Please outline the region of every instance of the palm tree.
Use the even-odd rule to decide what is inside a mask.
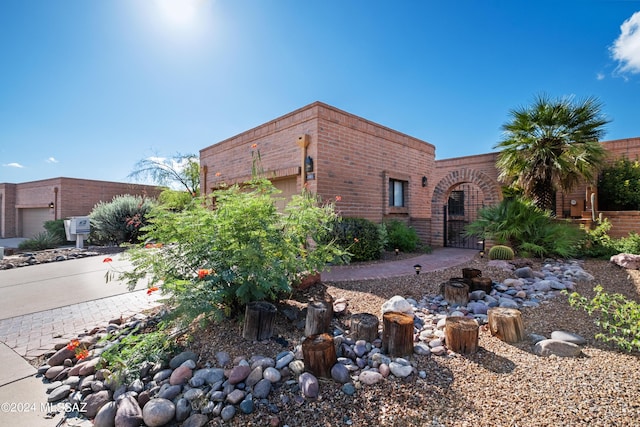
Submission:
[[[493,147],[501,149],[496,163],[500,179],[515,184],[523,189],[525,196],[530,197],[538,207],[555,212],[555,195],[558,190],[569,191],[582,181],[591,181],[599,170],[606,153],[599,140],[605,133],[604,126],[609,122],[601,112],[601,103],[592,96],[576,103],[570,98],[551,99],[544,94],[537,96],[532,106],[510,110],[512,120],[502,126],[505,136],[504,140]]]

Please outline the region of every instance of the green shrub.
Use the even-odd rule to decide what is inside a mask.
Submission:
[[[630,232],[628,236],[618,239],[614,240],[613,245],[615,249],[615,253],[627,253],[640,255],[640,235],[634,232]]]
[[[465,229],[465,235],[479,237],[485,240],[492,240],[498,243],[510,246],[523,256],[531,255],[540,257],[557,256],[566,258],[577,255],[580,243],[584,238],[584,232],[568,221],[564,221],[553,218],[550,213],[539,208],[531,201],[516,197],[512,199],[506,199],[497,205],[483,208],[479,211],[477,220],[468,225]]]
[[[178,211],[182,210],[188,207],[194,200],[194,196],[186,191],[180,191],[168,189],[161,192],[158,197],[158,203],[165,206],[168,209]]]
[[[344,217],[339,220],[334,222],[331,237],[338,245],[348,251],[353,261],[366,261],[379,259],[384,248],[385,242],[384,236],[386,228],[383,226],[379,226],[369,220],[362,218],[356,218]]]
[[[584,230],[586,236],[582,243],[580,250],[581,255],[595,258],[608,259],[612,256],[619,253],[623,253],[640,254],[640,235],[634,232],[629,233],[625,238],[613,239],[607,234],[611,227],[609,219],[596,220],[596,227],[591,229],[581,226]]]
[[[491,247],[488,254],[489,259],[494,260],[510,260],[514,259],[514,252],[510,247],[502,245],[496,245]]]
[[[24,241],[19,244],[19,250],[26,250],[35,251],[55,248],[61,245],[63,243],[58,236],[45,231],[38,234],[32,238]]]
[[[245,304],[252,301],[276,300],[292,291],[292,283],[298,280],[301,274],[320,271],[329,263],[340,263],[344,254],[333,241],[327,241],[331,223],[337,218],[332,204],[321,205],[318,198],[306,191],[293,197],[282,214],[276,209],[274,195],[278,191],[269,181],[256,179],[246,186],[234,186],[214,192],[215,209],[210,209],[201,201],[182,211],[176,212],[161,206],[154,208],[150,215],[149,225],[144,229],[147,239],[164,244],[137,247],[127,251],[127,257],[133,265],[133,269],[118,274],[118,278],[126,280],[131,290],[142,279],[146,279],[150,289],[161,288],[169,297],[169,303],[175,307],[170,313],[185,324],[202,314],[216,318],[242,314]]]
[[[418,248],[419,238],[416,231],[402,222],[397,220],[392,220],[385,223],[387,234],[387,242],[384,248],[391,251],[397,249],[404,252],[413,252]]]
[[[48,233],[52,235],[57,236],[61,243],[61,244],[67,241],[66,236],[63,218],[58,220],[52,220],[46,221],[43,225],[45,229]]]
[[[600,210],[640,210],[640,163],[638,160],[632,161],[627,158],[621,158],[609,167],[604,168],[600,175],[598,182],[598,202]]]
[[[141,196],[127,195],[115,196],[111,202],[99,202],[95,206],[90,214],[91,226],[90,240],[94,243],[99,244],[108,244],[137,243],[142,234],[142,230],[147,223],[147,216],[151,209],[156,203],[152,200]]]
[[[595,338],[608,342],[613,342],[619,347],[627,351],[640,350],[640,304],[634,301],[629,300],[620,294],[611,294],[604,292],[602,286],[597,286],[593,289],[597,294],[590,300],[576,292],[569,294],[569,302],[571,306],[583,309],[590,315],[596,313],[598,317],[595,322],[599,327],[603,328],[606,332],[597,334]]]

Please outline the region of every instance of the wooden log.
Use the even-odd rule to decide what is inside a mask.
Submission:
[[[472,280],[471,291],[482,290],[487,294],[491,293],[492,287],[492,280],[491,278],[483,277],[475,277],[470,280]]]
[[[443,291],[443,295],[446,301],[451,305],[460,305],[465,306],[469,301],[469,286],[464,282],[451,279],[450,281],[444,284]]]
[[[478,349],[478,337],[479,325],[475,320],[465,317],[456,316],[454,317],[447,317],[445,321],[445,340],[447,348],[455,353],[466,354],[470,354],[475,353]]]
[[[472,280],[475,277],[480,277],[481,275],[481,270],[472,268],[463,268],[462,271],[464,282],[471,286]]]
[[[305,336],[309,336],[324,333],[330,332],[331,322],[333,315],[333,304],[327,301],[317,301],[310,303],[307,307],[307,313],[305,327]]]
[[[387,312],[383,314],[383,332],[382,347],[384,352],[392,357],[401,357],[413,355],[413,333],[414,327],[413,316],[405,313],[395,312]]]
[[[274,305],[264,301],[257,301],[255,302],[251,302],[246,305],[245,316],[243,330],[243,338],[251,340],[259,340],[259,341],[268,339],[272,336],[275,316],[277,310]]]
[[[354,339],[359,340],[364,340],[368,342],[372,342],[378,338],[379,321],[377,316],[369,313],[359,313],[351,316],[350,323],[351,333]]]
[[[304,339],[302,346],[303,358],[306,370],[318,377],[331,378],[331,369],[337,362],[337,356],[333,338],[328,334],[324,333],[322,334],[312,335]]]
[[[497,307],[488,309],[488,325],[492,336],[496,336],[503,341],[510,343],[518,342],[523,340],[525,335],[521,312],[516,309]]]

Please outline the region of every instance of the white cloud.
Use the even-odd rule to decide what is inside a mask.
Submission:
[[[48,163],[58,163],[59,161],[53,157],[49,157],[46,161]]]
[[[13,163],[3,164],[3,166],[8,167],[19,168],[23,168],[26,166],[20,165],[22,164],[15,162],[11,162]]]
[[[599,72],[599,73],[596,74],[596,79],[600,81],[600,80],[604,80],[605,79],[605,75],[604,74]]]
[[[614,60],[618,61],[617,71],[621,73],[631,73],[633,74],[640,73],[640,11],[634,13],[630,18],[624,21],[620,28],[622,32],[610,48],[611,55]]]

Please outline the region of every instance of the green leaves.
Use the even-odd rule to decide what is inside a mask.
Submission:
[[[598,316],[595,320],[596,324],[607,332],[596,334],[596,338],[606,342],[610,342],[627,351],[640,350],[640,304],[634,301],[626,299],[622,294],[611,294],[604,292],[603,287],[599,285],[594,288],[596,295],[590,300],[575,292],[569,295],[569,302],[572,307],[583,309],[590,315],[597,314]]]

